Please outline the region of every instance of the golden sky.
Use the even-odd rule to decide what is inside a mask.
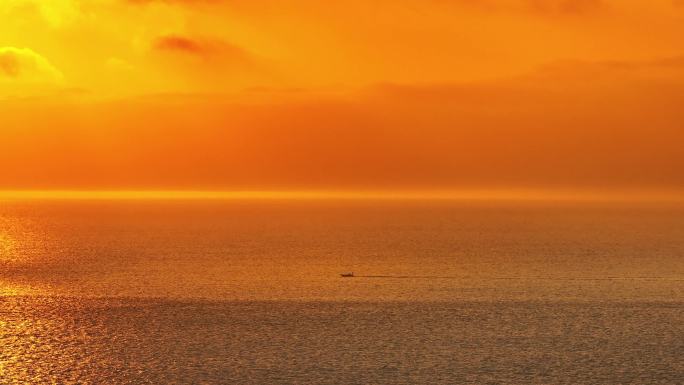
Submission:
[[[342,189],[597,188],[678,190],[684,188],[684,0],[362,0],[334,1],[157,0],[0,0],[0,189]]]

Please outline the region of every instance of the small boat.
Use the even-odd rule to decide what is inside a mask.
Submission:
[[[352,272],[348,273],[344,273],[340,274],[342,278],[343,277],[347,278],[351,277],[354,277],[354,273]]]

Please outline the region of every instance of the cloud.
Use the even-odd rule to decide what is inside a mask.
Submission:
[[[559,15],[586,14],[602,9],[606,4],[606,0],[434,0],[430,1],[414,0],[403,1],[406,6],[415,7],[417,3],[419,7],[429,6],[436,3],[438,4],[464,6],[489,11],[504,12],[517,11],[551,15]],[[227,4],[244,6],[245,2],[221,0],[124,0],[127,4],[142,5],[158,3],[186,6],[215,5]],[[308,8],[317,5],[315,1],[307,0],[297,0],[288,3],[287,7],[298,8]],[[382,6],[397,5],[395,1],[382,0],[377,4]],[[364,1],[352,1],[350,5],[364,4]],[[684,1],[684,0],[672,0],[676,1]]]
[[[601,0],[526,0],[527,6],[538,12],[556,14],[587,14],[599,10],[606,4]]]
[[[190,5],[211,4],[215,4],[224,3],[227,1],[221,0],[123,0],[126,2],[132,4],[139,4],[137,5],[156,3],[178,4],[181,5]]]
[[[653,65],[667,67],[681,68],[684,69],[684,56],[674,56],[676,57],[672,57],[655,61],[651,62],[652,64]]]
[[[217,38],[207,38],[173,34],[160,36],[151,42],[151,55],[157,63],[161,75],[179,77],[191,81],[194,87],[207,90],[221,90],[248,87],[270,76],[271,70],[270,63],[262,58],[238,46]]]
[[[672,81],[642,81],[642,75],[653,76],[678,58],[638,62],[603,62],[569,63],[522,78],[486,83],[388,84],[344,95],[309,92],[257,93],[253,96],[201,95],[171,95],[60,109],[57,117],[34,116],[29,109],[14,125],[44,134],[34,136],[44,141],[54,136],[54,158],[46,167],[45,152],[40,146],[12,145],[0,140],[0,163],[8,165],[3,184],[35,187],[36,180],[53,187],[104,187],[246,189],[424,188],[429,189],[506,187],[527,188],[625,188],[684,189],[684,158],[681,149],[684,114],[679,103],[684,97],[684,83]],[[69,165],[76,162],[90,165],[75,172]],[[97,132],[97,140],[82,140],[87,132]],[[76,143],[68,152],[59,147],[60,143]]]
[[[81,2],[78,0],[52,0],[48,1],[34,0],[9,0],[0,2],[0,11],[26,11],[38,13],[51,27],[60,27],[70,23],[77,19],[81,14],[80,6]]]
[[[63,74],[50,63],[46,58],[27,48],[5,47],[0,47],[0,80],[33,83],[61,83],[64,78]]]
[[[674,84],[681,84],[684,80],[684,56],[671,56],[663,58],[648,60],[620,60],[598,61],[574,60],[558,60],[542,66],[536,71],[528,76],[520,76],[524,79],[533,79],[543,84],[550,79],[557,81],[561,79],[567,82],[571,82],[575,85],[584,84],[603,84],[618,81],[622,83],[647,82],[659,79]]]
[[[550,16],[554,15],[558,16],[565,15],[577,15],[593,13],[603,8],[608,4],[603,0],[458,0],[450,3],[491,12],[528,12],[533,14]],[[434,0],[447,4],[451,2],[443,0]]]
[[[129,72],[134,70],[136,68],[132,64],[127,61],[117,57],[111,57],[106,61],[105,65],[107,69],[112,71],[119,72]]]
[[[165,35],[167,36],[162,36],[156,39],[154,43],[154,48],[161,51],[173,51],[199,55],[206,54],[214,50],[205,43],[187,37],[176,35]]]
[[[251,54],[242,48],[238,46],[219,39],[200,38],[181,35],[170,34],[157,37],[152,44],[153,50],[163,53],[174,53],[186,56],[195,57],[221,64],[226,64],[230,63],[234,64],[247,65],[253,64],[253,58]]]

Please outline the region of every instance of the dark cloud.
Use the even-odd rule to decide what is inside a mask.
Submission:
[[[15,78],[19,76],[21,70],[21,66],[19,61],[16,55],[5,53],[0,55],[0,75],[3,75],[7,77]]]
[[[155,50],[160,52],[177,53],[220,61],[229,61],[235,63],[247,64],[252,61],[251,54],[245,50],[238,46],[216,38],[203,38],[180,35],[163,35],[154,40],[152,47]]]
[[[173,72],[189,79],[193,78],[196,86],[213,88],[244,86],[255,79],[261,79],[269,73],[270,67],[262,58],[238,46],[217,38],[194,37],[182,35],[162,35],[151,42],[151,53],[161,66],[160,70]]]
[[[177,51],[192,54],[205,54],[212,50],[201,42],[187,37],[175,35],[167,35],[158,38],[154,43],[154,48],[163,51]]]

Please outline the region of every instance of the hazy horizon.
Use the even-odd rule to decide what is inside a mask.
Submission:
[[[383,190],[322,189],[316,190],[247,190],[149,189],[86,190],[76,189],[16,190],[0,190],[0,200],[41,200],[180,200],[351,200],[395,200],[512,201],[605,202],[668,202],[673,203],[684,202],[684,191],[674,190],[603,190],[591,189],[571,190],[549,189],[473,189],[409,190],[405,189]]]

